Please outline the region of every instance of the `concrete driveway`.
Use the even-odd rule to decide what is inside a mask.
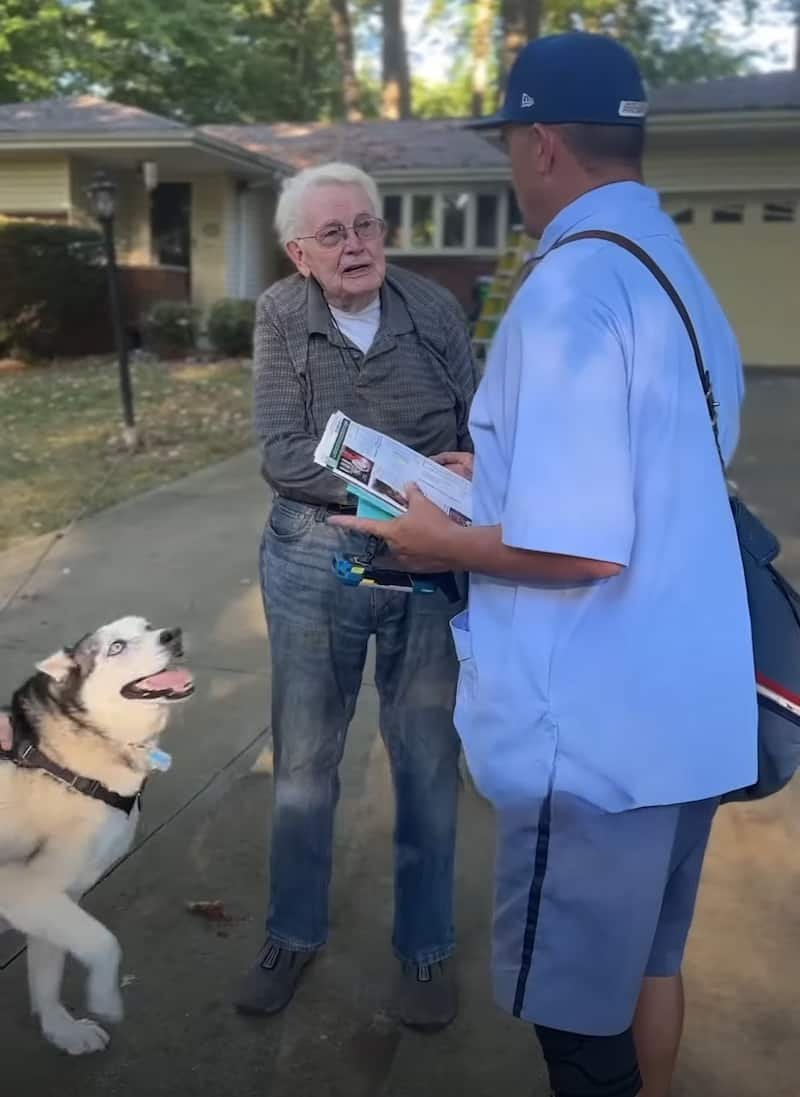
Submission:
[[[94,517],[57,545],[21,595],[0,618],[0,694],[5,698],[37,658],[100,623],[130,611],[185,628],[199,695],[169,733],[174,769],[150,782],[138,846],[86,902],[123,941],[127,1018],[106,1054],[78,1061],[63,1057],[42,1043],[26,1013],[24,962],[11,935],[0,936],[0,1002],[3,1091],[23,1097],[200,1097],[410,1097],[547,1097],[544,1072],[532,1033],[492,1008],[487,972],[493,832],[490,812],[466,785],[462,799],[458,891],[462,1009],[458,1023],[439,1037],[415,1036],[395,1024],[388,1010],[388,990],[394,970],[389,944],[391,913],[391,788],[376,725],[376,691],[366,683],[346,752],[337,839],[330,945],[308,974],[290,1011],[268,1022],[243,1021],[230,1010],[230,992],[261,939],[270,780],[249,771],[265,739],[269,692],[267,649],[256,576],[256,549],[267,504],[254,455],[249,453]],[[716,827],[687,967],[690,1002],[689,1022],[675,1097],[797,1097],[800,1066],[800,881],[800,782],[782,795],[755,807],[726,807]],[[764,375],[751,384],[744,437],[734,474],[741,490],[783,536],[786,570],[800,582],[800,430],[800,378]],[[29,571],[44,541],[0,555],[0,605]],[[231,920],[212,924],[186,912],[188,900],[222,899]],[[68,1000],[80,1007],[80,977],[72,970],[67,981]]]

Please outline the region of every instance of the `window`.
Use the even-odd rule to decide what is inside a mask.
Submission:
[[[467,241],[467,212],[470,205],[471,195],[467,192],[460,193],[445,193],[442,197],[442,221],[443,225],[442,238],[443,246],[447,248],[465,248]]]
[[[411,228],[411,245],[418,248],[433,247],[435,242],[434,195],[412,195]]]
[[[723,224],[742,223],[744,220],[744,210],[745,208],[743,204],[734,203],[726,206],[715,207],[712,211],[712,222],[716,224]]]
[[[499,200],[497,194],[478,194],[477,199],[476,246],[480,248],[496,248],[498,242]]]
[[[423,191],[389,189],[382,196],[383,217],[387,224],[386,247],[391,251],[458,253],[495,253],[502,244],[506,228],[507,201],[504,187],[485,182],[478,191],[463,189],[457,184],[428,187]]]
[[[675,211],[672,215],[673,219],[676,224],[693,224],[695,219],[694,209],[690,207],[685,207]]]
[[[781,223],[794,222],[796,219],[796,203],[792,202],[771,202],[764,204],[762,212],[763,221],[769,223]]]
[[[386,247],[402,247],[403,209],[403,197],[399,194],[388,194],[383,197],[383,218],[387,224]]]

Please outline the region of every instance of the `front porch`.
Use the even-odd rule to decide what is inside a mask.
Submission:
[[[116,184],[114,230],[126,324],[135,346],[140,341],[143,317],[156,300],[188,301],[204,316],[215,301],[225,297],[256,298],[277,275],[277,249],[270,229],[274,204],[272,176],[262,168],[227,163],[229,157],[215,150],[104,142],[58,151],[0,149],[0,214],[95,227],[86,189],[95,171],[103,171]]]

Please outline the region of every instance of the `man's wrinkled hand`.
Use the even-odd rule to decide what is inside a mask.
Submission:
[[[407,512],[398,518],[386,520],[375,520],[344,516],[333,516],[328,519],[329,524],[359,532],[380,539],[386,544],[391,562],[396,568],[413,572],[432,573],[453,570],[453,563],[449,553],[449,545],[454,532],[460,528],[435,505],[427,499],[417,486],[412,484],[407,487],[405,492],[409,502]]]
[[[9,751],[13,744],[13,739],[10,721],[5,713],[0,713],[0,749]]]
[[[446,452],[435,456],[431,459],[465,479],[472,480],[474,465],[474,454],[467,452]]]

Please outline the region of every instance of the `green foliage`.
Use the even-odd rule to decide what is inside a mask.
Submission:
[[[462,71],[453,75],[452,79],[446,82],[430,81],[415,76],[412,80],[412,103],[414,116],[424,118],[449,117],[466,117],[470,116],[471,84],[469,73]]]
[[[60,76],[65,72],[65,59],[61,48],[70,20],[70,14],[66,5],[59,0],[0,0],[0,102],[15,102],[54,95]]]
[[[255,319],[255,304],[252,300],[232,298],[218,300],[211,308],[208,319],[207,328],[208,337],[215,351],[222,356],[233,357],[252,357],[253,331]]]
[[[564,0],[552,0],[546,5],[545,28],[548,32],[566,30],[574,27],[613,35],[630,47],[638,58],[646,80],[652,88],[671,82],[707,79],[738,74],[748,70],[755,56],[755,52],[732,41],[724,29],[727,17],[733,16],[745,20],[752,18],[756,8],[769,6],[769,0],[677,0],[668,5],[659,0],[584,0],[580,5]]]
[[[611,34],[624,42],[636,53],[648,84],[654,88],[669,82],[707,79],[748,72],[756,54],[745,45],[731,39],[724,29],[727,17],[734,16],[746,22],[772,8],[772,0],[675,0],[670,4],[654,0],[544,0],[542,33],[551,33],[577,28]],[[464,0],[430,0],[424,29],[428,40],[435,43],[445,37],[454,43],[453,62],[446,78],[439,81],[414,80],[414,111],[424,116],[443,114],[459,117],[470,114],[471,96],[470,76],[474,66],[469,48],[478,4]],[[498,52],[502,45],[502,0],[494,0],[495,41]],[[800,5],[800,0],[780,0],[789,6]],[[497,64],[491,85],[497,86]],[[486,112],[494,108],[491,101],[485,105]]]
[[[20,101],[62,94],[90,92],[192,123],[306,120],[339,115],[342,100],[339,71],[327,0],[159,0],[0,0],[0,102]]]
[[[0,219],[0,353],[10,353],[25,357],[52,357],[57,354],[86,353],[108,349],[109,335],[104,318],[108,315],[107,284],[101,239],[96,231],[57,223]]]
[[[169,0],[92,0],[86,15],[87,33],[81,49],[81,80],[102,88],[110,97],[160,113],[168,113],[192,123],[288,119],[309,120],[340,109],[338,69],[327,0]]]
[[[145,317],[143,327],[146,347],[160,358],[165,359],[186,357],[195,347],[198,333],[199,310],[184,302],[167,300],[154,303]]]
[[[88,91],[192,123],[331,119],[343,117],[343,95],[328,0],[0,0],[0,103]],[[670,81],[712,77],[746,71],[754,57],[747,45],[731,39],[724,29],[729,16],[751,21],[768,16],[800,17],[800,0],[548,0],[544,0],[543,32],[581,26],[614,34],[634,48],[652,87]],[[473,33],[478,5],[474,0],[419,0],[428,4],[421,38],[412,44],[412,54],[424,55],[426,45],[447,43],[453,62],[438,81],[415,80],[414,97],[418,113],[464,115],[470,112]],[[365,49],[359,63],[367,117],[377,114],[373,66],[380,53],[380,0],[349,0],[356,38]],[[501,0],[494,0],[495,47],[502,44]]]

